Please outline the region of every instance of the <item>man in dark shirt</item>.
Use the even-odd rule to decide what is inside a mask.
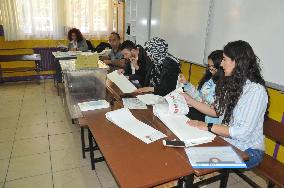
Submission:
[[[122,43],[120,49],[121,47],[121,52],[123,56],[126,60],[125,67],[124,69],[120,69],[119,72],[124,74],[127,76],[129,76],[129,80],[133,81],[138,79],[139,83],[140,84],[135,84],[137,85],[144,86],[144,83],[147,72],[149,67],[150,67],[151,61],[143,47],[139,45],[135,45],[132,41],[127,40]]]
[[[109,37],[109,44],[110,44],[112,48],[108,56],[103,58],[104,60],[103,62],[108,65],[115,68],[120,68],[125,66],[125,61],[121,58],[123,57],[120,50],[120,35],[118,33],[114,32],[112,32]]]

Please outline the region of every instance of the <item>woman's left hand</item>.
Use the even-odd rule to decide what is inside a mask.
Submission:
[[[187,123],[189,126],[195,127],[201,130],[208,131],[208,128],[206,123],[201,121],[193,120],[188,120]]]

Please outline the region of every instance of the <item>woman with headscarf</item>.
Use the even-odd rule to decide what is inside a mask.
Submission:
[[[180,71],[180,64],[179,60],[175,57],[168,53],[168,43],[163,39],[156,37],[145,43],[145,50],[147,54],[153,62],[150,66],[145,78],[144,85],[145,87],[137,89],[136,92],[142,93],[147,92],[152,92],[157,95],[165,96],[172,91],[175,90],[178,78]]]

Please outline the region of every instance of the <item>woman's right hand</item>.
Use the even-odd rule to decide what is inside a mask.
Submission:
[[[184,76],[183,74],[180,74],[179,78],[179,82],[185,84],[188,82]]]
[[[125,70],[123,69],[118,69],[117,71],[119,75],[122,74],[126,73],[125,72]]]

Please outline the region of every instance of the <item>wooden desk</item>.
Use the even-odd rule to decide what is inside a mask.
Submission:
[[[187,159],[185,160],[184,155],[182,155],[182,149],[167,148],[163,146],[161,140],[155,142],[150,144],[146,144],[110,122],[105,117],[105,113],[115,109],[120,108],[120,104],[117,103],[111,108],[95,111],[90,111],[82,113],[89,123],[89,128],[95,139],[104,157],[120,187],[150,187],[161,184],[193,174],[193,170],[190,165]],[[164,126],[160,126],[160,124],[153,124],[154,120],[146,116],[151,113],[150,109],[146,110],[132,110],[133,115],[138,119],[159,130],[173,138],[176,137]]]
[[[107,89],[116,100],[113,106],[107,109],[93,111],[83,112],[83,114],[88,123],[90,133],[94,136],[95,140],[118,184],[122,187],[151,187],[166,183],[175,180],[183,180],[178,183],[186,182],[186,187],[191,187],[208,183],[213,182],[217,180],[221,180],[220,187],[226,187],[228,179],[229,171],[228,169],[193,169],[190,164],[183,148],[176,148],[164,147],[160,139],[159,140],[150,144],[146,144],[128,133],[112,123],[105,118],[105,113],[122,107],[121,97],[123,94],[116,85],[109,81],[107,83]],[[169,139],[173,139],[178,138],[152,113],[152,107],[149,105],[147,110],[131,110],[134,116],[141,121],[142,121],[167,135]],[[221,175],[200,182],[193,185],[194,175],[201,176],[210,173],[220,171]],[[231,145],[220,137],[216,137],[213,142],[200,145],[201,146],[226,146]],[[236,148],[237,153],[246,161],[249,157],[243,152],[237,149]]]

